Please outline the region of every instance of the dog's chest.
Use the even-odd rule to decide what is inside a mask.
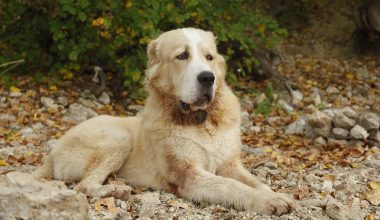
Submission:
[[[210,172],[215,173],[216,169],[224,162],[229,159],[239,151],[240,143],[240,137],[238,132],[231,130],[227,132],[220,132],[209,135],[198,139],[195,147],[194,145],[194,152],[199,152],[199,161],[204,168]]]

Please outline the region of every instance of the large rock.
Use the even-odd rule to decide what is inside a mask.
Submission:
[[[357,201],[350,206],[348,206],[344,205],[336,200],[332,198],[327,199],[326,208],[326,214],[334,220],[354,220],[363,219],[365,216],[365,214],[361,209]]]
[[[360,114],[359,119],[359,124],[364,128],[368,130],[377,129],[379,129],[380,125],[380,119],[375,113],[367,112],[365,113]]]
[[[335,138],[340,139],[346,139],[348,136],[350,132],[348,130],[341,128],[334,128],[333,127],[332,132]]]
[[[285,132],[287,134],[305,134],[305,133],[310,131],[311,129],[311,128],[304,118],[300,118],[295,121],[287,126]]]
[[[38,181],[30,174],[16,172],[12,172],[0,177],[0,219],[27,219],[31,220],[36,219],[87,219],[88,202],[85,195],[69,189],[62,182],[54,181],[44,182]]]
[[[55,103],[54,99],[53,99],[49,97],[41,97],[40,102],[41,100],[42,105],[47,108],[56,108],[58,107],[56,103],[55,105]]]
[[[327,127],[331,127],[331,118],[329,114],[322,112],[318,111],[310,115],[308,119],[308,123],[313,127],[322,128]]]
[[[63,117],[62,121],[73,123],[79,123],[86,120],[90,118],[98,115],[95,111],[90,108],[89,108],[77,103],[75,103],[70,105],[69,110]]]
[[[350,132],[350,136],[355,139],[364,140],[369,136],[368,132],[362,127],[360,125],[356,125],[356,126],[352,128]]]
[[[245,111],[241,111],[240,115],[241,117],[241,130],[243,133],[247,133],[252,125],[253,125],[253,122],[250,120],[249,113]]]
[[[334,118],[333,119],[334,126],[337,127],[341,128],[350,129],[355,126],[356,123],[355,120],[351,119],[344,114],[345,113],[339,112],[337,113],[336,113]]]

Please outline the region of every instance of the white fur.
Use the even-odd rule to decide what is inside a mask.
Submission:
[[[183,79],[183,84],[180,96],[183,102],[190,104],[194,103],[199,96],[198,94],[200,85],[197,78],[200,73],[204,71],[211,71],[211,67],[205,58],[205,56],[200,50],[200,44],[202,44],[202,40],[199,34],[196,29],[182,29],[185,36],[188,40],[189,51],[190,57],[188,62],[187,68],[184,69]],[[213,84],[213,91],[214,93],[217,87]],[[196,108],[192,110],[197,110]]]

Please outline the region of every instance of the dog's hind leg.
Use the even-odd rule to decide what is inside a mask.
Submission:
[[[129,152],[125,152],[125,149],[122,148],[106,155],[93,155],[93,158],[89,165],[85,176],[79,183],[75,188],[75,190],[82,192],[90,196],[95,197],[105,197],[112,196],[116,198],[126,200],[130,197],[131,187],[124,185],[103,185],[103,183],[106,179],[108,175],[112,173],[117,171],[123,164]]]

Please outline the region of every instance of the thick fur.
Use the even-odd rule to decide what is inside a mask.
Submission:
[[[148,45],[147,89],[149,93],[144,110],[136,117],[126,117],[98,116],[82,123],[73,128],[60,138],[51,153],[46,158],[43,166],[33,174],[37,177],[50,177],[61,180],[79,182],[76,189],[91,196],[112,196],[127,199],[131,187],[115,185],[102,185],[109,174],[114,173],[121,178],[125,178],[130,185],[144,186],[166,191],[191,200],[220,204],[240,210],[252,210],[260,213],[280,215],[291,211],[294,206],[294,201],[283,194],[272,192],[269,187],[261,183],[243,167],[240,158],[240,109],[238,100],[225,83],[225,61],[217,52],[214,37],[210,32],[188,28],[166,32]],[[206,106],[196,107],[194,111],[184,112],[179,104],[184,100],[194,100],[198,97],[196,77],[199,72],[204,70],[211,71],[215,76],[215,83],[209,90],[213,92],[212,100]],[[185,60],[178,60],[176,56],[185,50],[190,56]],[[213,59],[206,59],[205,55],[211,55]],[[184,88],[189,89],[187,94]]]

